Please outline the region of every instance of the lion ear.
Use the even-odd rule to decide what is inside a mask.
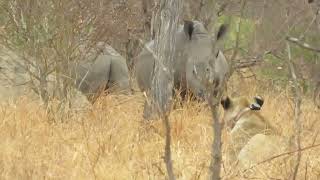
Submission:
[[[227,96],[226,98],[222,99],[221,100],[221,105],[223,106],[224,110],[225,110],[229,109],[231,105],[231,101],[229,97]]]
[[[255,110],[256,111],[261,110],[261,106],[260,105],[256,103],[252,103],[249,107],[251,110]]]
[[[261,108],[262,107],[264,103],[264,99],[260,96],[255,96],[254,98],[256,105],[257,103],[260,107]]]

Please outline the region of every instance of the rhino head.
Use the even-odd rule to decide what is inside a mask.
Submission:
[[[188,43],[186,50],[188,54],[188,58],[186,66],[186,77],[189,88],[199,97],[204,99],[205,93],[212,89],[216,89],[220,86],[226,75],[229,71],[229,66],[223,53],[218,49],[218,45],[223,37],[226,33],[226,25],[221,25],[218,31],[215,36],[209,35],[202,23],[195,21],[192,23],[185,23],[185,26],[193,26],[191,27],[184,27],[185,32],[187,36],[189,36],[192,43]]]

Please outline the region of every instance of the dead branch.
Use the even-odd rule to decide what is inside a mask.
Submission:
[[[264,53],[257,56],[245,58],[247,59],[244,61],[240,59],[241,60],[237,59],[239,60],[234,60],[234,68],[237,69],[248,68],[254,66],[255,66],[262,63],[263,61],[263,57],[266,55],[271,53],[271,51],[268,51],[264,52]],[[244,59],[243,57],[242,59]]]
[[[290,36],[286,37],[286,40],[297,45],[302,48],[312,51],[319,53],[320,53],[320,49],[318,49],[304,42],[303,42],[297,38],[293,37],[288,37]]]
[[[264,160],[259,162],[256,164],[255,165],[243,170],[243,172],[245,172],[258,166],[267,162],[269,162],[281,157],[290,155],[296,153],[300,151],[301,152],[311,149],[315,148],[320,146],[320,144],[312,144],[312,145],[302,148],[298,150],[294,150],[292,151],[286,152],[276,155]]]

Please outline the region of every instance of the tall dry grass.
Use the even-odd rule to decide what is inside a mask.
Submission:
[[[164,140],[164,130],[160,121],[145,122],[142,120],[143,98],[141,94],[130,96],[109,96],[99,99],[91,111],[84,114],[73,114],[60,122],[52,122],[42,107],[36,103],[23,98],[16,102],[0,105],[0,179],[165,179],[165,167],[163,162]],[[210,112],[206,105],[188,101],[183,107],[178,107],[171,113],[172,139],[172,156],[175,173],[178,179],[207,179],[212,139]],[[285,136],[289,136],[292,131],[293,104],[288,98],[289,94],[284,91],[276,93],[263,86],[254,85],[250,82],[244,83],[238,85],[237,91],[244,95],[252,96],[258,93],[265,98],[265,105],[261,113],[278,127]],[[290,173],[291,164],[287,156],[271,161],[244,172],[240,172],[225,165],[222,172],[224,179],[287,179]],[[309,98],[305,97],[302,108],[303,113],[302,147],[320,143],[320,137],[317,138],[320,127],[319,123],[320,111],[316,109]],[[299,179],[320,179],[320,148],[314,148],[303,152],[301,167],[298,175]],[[224,133],[224,148],[227,148],[228,136]]]

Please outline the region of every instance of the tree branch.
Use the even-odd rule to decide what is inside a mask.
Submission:
[[[294,150],[292,151],[286,152],[276,155],[264,160],[259,162],[256,164],[255,165],[243,170],[242,172],[244,173],[249,170],[253,168],[258,166],[267,162],[269,162],[281,157],[293,154],[299,151],[302,152],[310,149],[315,148],[320,146],[320,144],[312,144],[312,145],[302,148],[298,150]]]
[[[293,37],[286,37],[286,40],[297,45],[302,48],[312,51],[319,53],[320,53],[320,49],[318,49],[314,47],[313,47],[310,45],[306,43],[301,41],[297,38]]]
[[[258,64],[263,62],[263,57],[268,54],[271,54],[271,51],[265,51],[264,53],[253,57],[244,58],[238,59],[239,60],[233,62],[234,64],[234,68],[237,69],[248,68],[253,66],[258,65]],[[241,61],[241,59],[246,59],[245,61]]]

